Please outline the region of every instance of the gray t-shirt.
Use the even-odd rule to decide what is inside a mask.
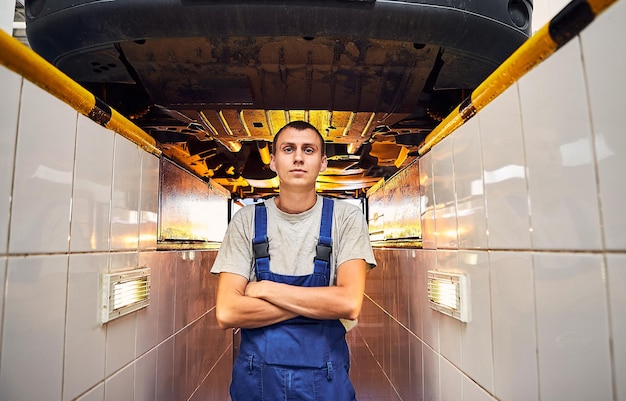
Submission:
[[[288,214],[278,209],[273,198],[265,201],[267,212],[267,233],[269,242],[270,268],[273,273],[297,276],[307,275],[313,273],[315,252],[319,235],[322,207],[322,197],[318,195],[316,203],[313,208],[299,214]],[[336,268],[348,260],[363,259],[370,269],[376,265],[370,242],[365,216],[359,208],[346,202],[334,201],[332,232],[331,274],[331,285],[336,285]],[[254,205],[248,205],[237,212],[232,218],[212,269],[212,273],[230,272],[247,278],[251,281],[255,280],[252,244],[254,233]]]

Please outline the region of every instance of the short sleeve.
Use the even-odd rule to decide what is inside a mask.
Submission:
[[[364,259],[369,269],[376,267],[376,262],[371,245],[369,237],[369,232],[366,220],[362,211],[354,205],[347,204],[343,207],[338,208],[337,212],[337,224],[335,228],[337,234],[336,253],[336,265],[339,266],[346,261],[354,259]]]
[[[241,275],[249,280],[253,279],[253,275],[252,262],[253,258],[252,249],[253,223],[254,215],[254,206],[252,205],[239,210],[233,217],[230,222],[210,273],[216,274],[226,272]]]

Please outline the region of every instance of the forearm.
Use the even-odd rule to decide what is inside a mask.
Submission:
[[[249,283],[245,290],[247,296],[264,300],[280,308],[302,316],[318,319],[347,319],[352,320],[357,318],[362,306],[365,285],[366,269],[365,261],[359,259],[346,262],[339,266],[336,286],[310,287],[301,287],[269,281],[264,281]]]
[[[221,273],[218,286],[216,304],[216,317],[218,324],[221,328],[255,328],[265,326],[289,319],[296,316],[294,313],[272,304],[264,300],[245,296],[245,289],[248,284],[248,280],[244,277],[229,273]]]
[[[218,323],[221,328],[256,328],[266,326],[286,320],[298,315],[264,300],[245,296],[239,296],[229,302],[217,304],[216,315]]]
[[[333,319],[356,319],[361,308],[362,300],[362,296],[360,301],[351,296],[346,296],[345,291],[341,288],[333,286],[329,287],[298,287],[290,285],[268,281],[258,282],[260,291],[254,295],[268,302],[277,307],[290,312],[294,314],[322,320]]]

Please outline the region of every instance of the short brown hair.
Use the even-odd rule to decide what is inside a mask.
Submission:
[[[303,131],[309,129],[314,131],[318,136],[320,140],[321,150],[322,155],[326,155],[325,143],[324,138],[316,127],[309,123],[305,121],[292,121],[281,128],[276,134],[273,139],[271,153],[275,154],[278,139],[283,130],[288,128],[292,128],[299,131]]]

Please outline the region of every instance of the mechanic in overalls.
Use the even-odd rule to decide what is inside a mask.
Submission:
[[[351,204],[318,196],[315,189],[317,175],[327,167],[323,137],[315,127],[306,122],[296,121],[288,124],[276,133],[272,147],[270,167],[280,179],[280,194],[259,204],[244,207],[233,216],[211,272],[219,274],[216,311],[218,324],[223,328],[242,328],[239,354],[234,364],[230,392],[233,401],[317,400],[322,401],[351,401],[357,399],[349,376],[350,358],[345,337],[346,332],[354,327],[362,305],[367,271],[376,264],[370,243],[365,217],[359,208]]]

